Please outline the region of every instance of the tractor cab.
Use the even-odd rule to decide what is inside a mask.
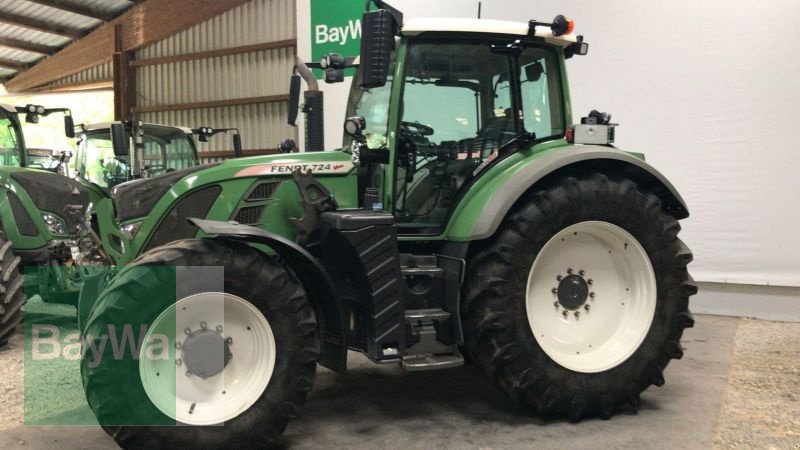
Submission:
[[[124,122],[105,123],[81,126],[75,167],[77,176],[102,188],[108,190],[120,184],[139,178],[151,178],[178,170],[192,168],[200,165],[195,142],[195,136],[202,142],[207,142],[208,138],[218,133],[235,131],[234,144],[237,153],[241,154],[241,143],[237,129],[201,127],[194,129],[128,121]],[[137,138],[141,137],[141,152],[137,155],[135,151]]]
[[[63,169],[61,164],[52,162],[56,160],[62,162],[68,157],[67,153],[56,155],[47,155],[47,162],[42,161],[43,155],[41,151],[35,151],[31,155],[25,143],[20,116],[24,116],[26,122],[34,124],[38,123],[41,117],[46,117],[52,114],[64,114],[64,134],[70,138],[75,137],[73,119],[69,108],[47,108],[43,106],[30,104],[23,106],[15,106],[0,104],[0,166],[7,167],[21,167],[42,168],[60,173]]]

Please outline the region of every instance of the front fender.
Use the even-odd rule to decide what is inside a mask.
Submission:
[[[540,150],[533,149],[520,152],[497,164],[472,187],[477,193],[465,198],[457,207],[450,221],[451,226],[446,233],[446,239],[453,241],[468,241],[484,239],[492,236],[518,199],[547,176],[574,169],[601,171],[606,168],[608,175],[625,175],[660,197],[666,210],[678,219],[686,218],[689,214],[685,201],[667,178],[642,159],[624,151],[611,147],[587,145],[552,145]]]
[[[265,245],[274,251],[292,267],[309,295],[318,315],[322,349],[320,364],[332,370],[342,372],[346,370],[346,360],[347,354],[344,311],[340,299],[336,296],[334,285],[327,271],[310,253],[296,243],[281,236],[252,226],[235,224],[225,222],[196,219],[188,219],[204,233],[224,239],[231,239],[248,243]]]

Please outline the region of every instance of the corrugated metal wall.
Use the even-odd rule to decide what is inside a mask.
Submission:
[[[195,103],[243,99],[288,94],[288,77],[293,67],[295,47],[286,47],[239,54],[137,67],[137,107],[149,110]],[[137,61],[259,44],[296,38],[295,0],[254,0],[138,51],[135,56]],[[286,124],[286,101],[279,102],[183,109],[172,111],[142,112],[139,117],[147,122],[186,126],[238,127],[241,131],[244,150],[264,150],[276,148],[278,142],[287,137],[296,138],[297,131]],[[207,144],[201,144],[200,151],[232,151],[232,141],[223,137],[217,137]]]

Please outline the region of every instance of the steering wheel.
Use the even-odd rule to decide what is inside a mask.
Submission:
[[[431,126],[424,125],[418,122],[412,122],[402,121],[400,124],[402,129],[406,130],[412,133],[418,134],[424,136],[429,136],[434,134],[434,130]]]

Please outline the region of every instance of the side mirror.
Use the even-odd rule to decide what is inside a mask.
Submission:
[[[243,155],[242,144],[241,140],[241,136],[238,132],[233,135],[233,137],[234,157],[237,158],[241,158]]]
[[[65,115],[64,117],[65,135],[69,138],[75,138],[74,122],[72,116],[70,115]]]
[[[367,88],[382,87],[387,83],[391,52],[394,48],[394,21],[390,12],[384,9],[365,12],[362,17],[362,35],[360,53],[360,64],[362,68],[362,75],[361,86]]]
[[[122,157],[128,157],[130,149],[130,142],[125,124],[121,123],[113,123],[111,126],[111,136],[112,144],[115,156]]]
[[[531,82],[535,82],[539,80],[544,72],[544,68],[540,62],[535,62],[525,67],[526,81]]]
[[[297,117],[299,113],[299,106],[301,87],[301,76],[298,74],[293,74],[290,78],[290,86],[288,102],[288,125],[296,126]]]

